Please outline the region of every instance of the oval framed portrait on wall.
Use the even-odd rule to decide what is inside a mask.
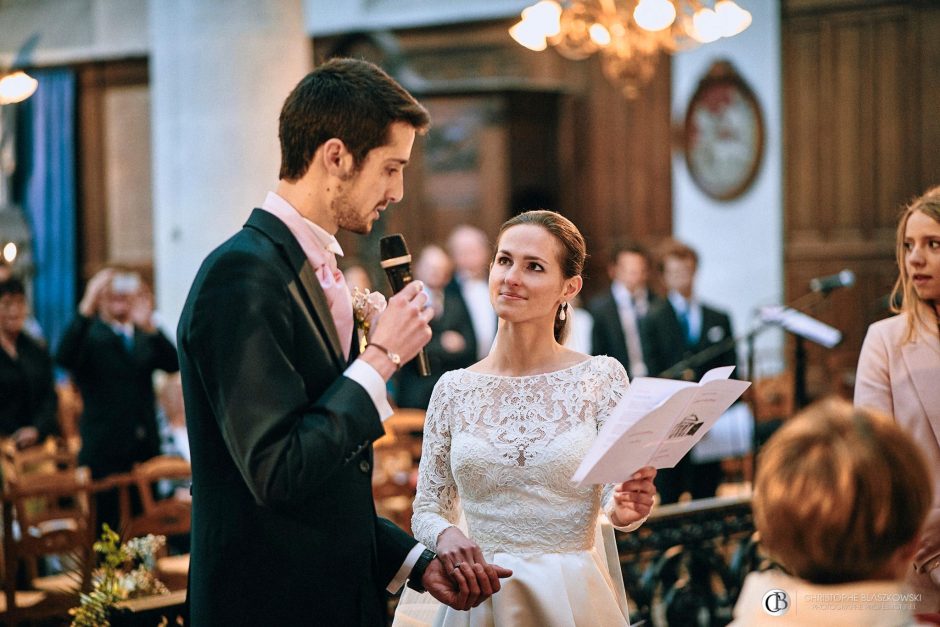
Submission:
[[[716,61],[700,82],[688,105],[684,123],[684,150],[687,166],[696,185],[707,195],[717,200],[731,200],[743,194],[755,179],[761,165],[764,140],[764,124],[759,104],[753,92],[728,61]]]

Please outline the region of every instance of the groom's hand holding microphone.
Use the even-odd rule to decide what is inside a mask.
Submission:
[[[382,238],[380,244],[381,264],[387,275],[394,294],[389,300],[385,311],[379,316],[369,337],[368,346],[362,357],[387,380],[405,363],[417,357],[419,372],[424,376],[430,375],[426,352],[422,349],[430,340],[432,335],[429,323],[434,317],[434,309],[428,306],[428,295],[423,291],[423,282],[412,280],[410,253],[402,235],[394,234]]]
[[[434,314],[433,308],[427,307],[428,297],[423,291],[423,284],[419,281],[413,281],[389,299],[385,310],[378,316],[370,333],[366,350],[362,353],[362,358],[375,368],[386,381],[405,363],[414,358],[431,339],[432,334],[429,324]]]

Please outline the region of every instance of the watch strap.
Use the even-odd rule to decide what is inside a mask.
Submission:
[[[408,587],[420,593],[422,593],[426,591],[422,583],[423,576],[427,568],[430,564],[438,555],[429,549],[424,549],[414,565],[409,576],[407,584]]]

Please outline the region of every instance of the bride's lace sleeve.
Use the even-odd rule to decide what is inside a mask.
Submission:
[[[621,363],[613,358],[607,357],[602,363],[600,377],[609,383],[600,387],[601,391],[598,399],[597,416],[597,428],[599,432],[610,413],[626,392],[629,386],[628,376]],[[614,508],[613,499],[613,491],[616,484],[605,484],[602,489],[601,502],[605,513],[610,519]],[[646,517],[627,526],[614,528],[626,532],[636,530],[645,522]]]
[[[457,524],[458,514],[458,498],[457,487],[451,472],[450,459],[451,434],[450,430],[451,398],[448,373],[435,386],[426,416],[416,496],[413,507],[412,528],[415,538],[428,547],[436,551],[437,538],[444,529]]]

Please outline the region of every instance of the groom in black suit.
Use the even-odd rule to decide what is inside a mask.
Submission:
[[[509,574],[494,566],[478,569],[476,582],[444,570],[436,556],[390,522],[376,516],[371,490],[372,442],[384,434],[381,419],[390,415],[384,385],[401,363],[412,359],[431,336],[421,283],[415,281],[391,299],[372,331],[368,348],[357,356],[350,297],[334,257],[343,253],[334,236],[338,229],[367,234],[383,210],[403,196],[402,171],[409,159],[414,139],[430,123],[425,108],[380,69],[367,62],[344,59],[327,62],[303,79],[285,101],[280,118],[281,164],[279,185],[250,216],[244,228],[208,256],[196,276],[180,320],[178,339],[193,471],[193,518],[189,601],[192,625],[385,625],[385,590],[396,592],[404,582],[458,609],[468,609],[499,588],[498,576]]]

